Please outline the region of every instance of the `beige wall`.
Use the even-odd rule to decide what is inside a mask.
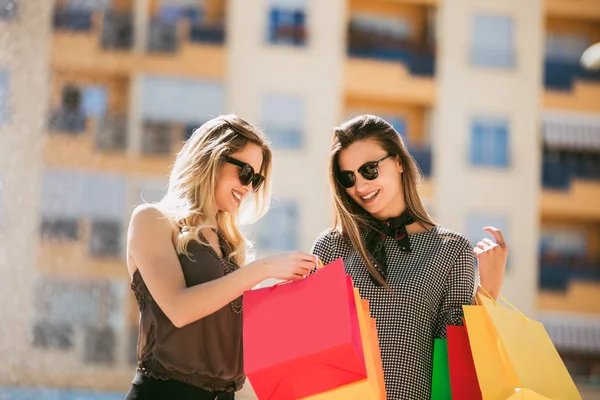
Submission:
[[[273,187],[276,196],[296,199],[300,205],[301,237],[300,250],[308,251],[319,233],[330,225],[331,212],[326,166],[333,127],[340,122],[343,114],[342,72],[345,49],[344,43],[346,6],[346,0],[329,0],[325,2],[309,1],[307,15],[308,44],[303,47],[276,46],[266,43],[267,1],[249,2],[242,0],[230,0],[228,11],[228,37],[229,67],[227,83],[228,109],[261,126],[261,100],[263,95],[271,92],[286,93],[303,96],[305,106],[305,147],[300,150],[274,150]]]
[[[503,293],[526,313],[533,313],[535,293],[537,289],[538,204],[540,155],[538,133],[540,106],[539,96],[541,79],[542,35],[543,31],[541,2],[537,0],[509,0],[501,2],[483,2],[476,0],[454,0],[447,7],[443,5],[439,9],[438,32],[439,48],[437,69],[438,93],[437,97],[438,117],[433,143],[434,171],[436,190],[436,211],[439,221],[451,229],[465,232],[469,213],[505,215],[509,226],[507,235],[510,239],[510,260],[512,267],[506,277]],[[478,12],[512,16],[514,23],[514,40],[516,55],[516,66],[511,69],[476,68],[470,65],[469,56],[473,15]],[[471,117],[476,115],[508,117],[510,126],[509,141],[510,166],[506,169],[496,169],[470,167],[469,160],[470,126]]]
[[[30,353],[28,340],[32,313],[34,282],[36,276],[37,244],[39,233],[38,203],[42,168],[42,153],[49,82],[48,57],[52,1],[39,2],[35,0],[19,1],[18,18],[8,22],[2,22],[0,28],[0,68],[9,72],[8,120],[0,130],[0,173],[3,177],[4,215],[5,220],[0,232],[0,302],[2,306],[3,328],[0,337],[0,353],[7,362],[0,363],[0,383],[16,383],[20,380],[17,371],[20,364],[34,364],[37,359]]]

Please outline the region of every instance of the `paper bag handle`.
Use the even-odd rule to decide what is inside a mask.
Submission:
[[[316,261],[315,266],[316,270],[322,269],[324,266],[323,262],[321,261],[319,257],[315,255],[316,259]],[[292,280],[286,280],[288,281],[283,281],[271,286],[271,290],[275,289],[277,287],[290,283],[295,282]],[[305,276],[303,279],[306,278]]]
[[[502,295],[499,295],[500,299],[503,301],[510,307],[520,315],[529,323],[530,319],[528,318]],[[477,285],[482,291],[486,297],[487,297],[493,302],[494,306],[497,306],[497,302],[481,284]],[[476,295],[475,298],[477,305],[480,305],[477,299]]]

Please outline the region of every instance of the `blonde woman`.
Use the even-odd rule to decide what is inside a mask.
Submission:
[[[140,309],[140,328],[137,348],[138,366],[135,378],[126,399],[174,399],[179,400],[232,399],[245,380],[242,356],[242,293],[268,278],[288,280],[302,279],[315,267],[315,257],[309,254],[293,253],[255,261],[246,265],[246,242],[238,226],[239,215],[245,209],[259,217],[266,211],[270,201],[269,181],[271,168],[271,151],[261,132],[237,116],[225,115],[209,121],[197,129],[178,154],[171,172],[167,194],[158,204],[139,206],[132,215],[128,233],[127,262],[131,281]]]
[[[495,296],[500,293],[507,256],[507,249],[500,231],[493,228],[485,228],[494,234],[497,243],[485,238],[474,249],[464,236],[441,227],[431,219],[420,200],[417,188],[420,175],[417,165],[408,152],[400,136],[389,123],[376,116],[362,115],[349,121],[335,129],[329,171],[334,196],[335,228],[324,232],[316,241],[312,250],[325,264],[341,257],[363,297],[369,299],[372,315],[376,318],[388,400],[430,400],[434,338],[445,337],[446,325],[462,325],[462,305],[471,304],[479,280],[474,261],[474,253],[478,260],[481,285]]]

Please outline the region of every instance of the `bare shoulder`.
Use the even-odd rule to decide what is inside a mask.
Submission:
[[[173,229],[171,221],[167,217],[165,213],[160,208],[160,207],[154,204],[144,204],[136,207],[132,214],[130,222],[130,229],[138,227],[141,228],[152,228],[160,230],[165,229],[169,231]]]
[[[144,242],[148,240],[163,239],[168,239],[168,242],[172,242],[178,230],[175,224],[171,221],[160,207],[154,204],[145,204],[136,207],[132,214],[128,230],[128,237],[129,249],[133,243],[140,242]]]
[[[127,236],[127,263],[131,276],[138,267],[138,263],[139,259],[152,258],[156,258],[173,251],[173,236],[176,229],[174,225],[165,214],[157,205],[151,204],[146,204],[136,207],[133,211],[129,225]]]

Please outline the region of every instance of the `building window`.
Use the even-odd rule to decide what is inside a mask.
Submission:
[[[565,255],[586,256],[589,244],[589,235],[582,229],[570,228],[554,229],[542,228],[540,238],[540,253],[545,254],[549,253],[556,254]]]
[[[166,123],[157,123],[145,122],[144,127],[142,145],[142,153],[149,155],[169,155],[171,152],[171,125]]]
[[[471,123],[470,161],[472,165],[477,166],[506,167],[509,165],[509,124],[506,119],[484,118],[474,118]]]
[[[123,315],[126,285],[121,282],[114,282],[99,280],[80,280],[53,278],[44,277],[38,284],[35,299],[34,321],[32,327],[32,341],[35,346],[50,348],[65,349],[74,347],[78,349],[77,343],[83,343],[80,356],[85,362],[111,364],[116,361],[117,332],[124,328]]]
[[[44,173],[40,204],[42,219],[41,231],[43,237],[71,240],[79,240],[81,235],[79,223],[84,220],[99,221],[122,221],[125,212],[126,182],[122,176],[110,174],[90,174],[64,170],[48,170]],[[92,231],[96,229],[92,221]]]
[[[294,0],[290,1],[276,0],[271,0],[269,11],[268,32],[268,41],[272,44],[278,44],[300,46],[305,45],[307,40],[306,15],[306,0]]]
[[[17,6],[18,0],[0,0],[0,20],[11,20],[15,18],[18,10]]]
[[[133,44],[133,33],[134,27],[133,16],[130,14],[122,14],[106,13],[102,26],[102,46],[106,49],[123,50],[130,49]]]
[[[95,138],[96,138],[96,146],[98,150],[107,151],[124,151],[127,146],[127,117],[122,115],[108,115],[100,118]]]
[[[303,128],[305,117],[305,109],[303,99],[299,96],[279,94],[268,94],[263,99],[263,123],[266,133],[275,148],[298,149],[304,146],[304,142]]]
[[[73,326],[70,324],[53,323],[44,321],[34,323],[33,330],[33,345],[37,347],[67,349],[73,347],[74,343],[74,333]]]
[[[348,33],[348,41],[347,41],[349,56],[367,57],[386,60],[395,60],[406,54],[402,49],[406,49],[409,42],[414,33],[414,29],[406,18],[394,16],[388,16],[377,14],[353,13],[350,19]]]
[[[105,221],[93,220],[92,225],[89,251],[92,256],[97,257],[116,257],[120,255],[122,250],[121,231],[121,225],[119,221]]]
[[[53,21],[54,29],[59,30],[78,32],[86,32],[92,29],[93,10],[74,7],[59,7],[54,12]]]
[[[511,68],[515,66],[514,29],[514,24],[512,18],[506,16],[482,14],[476,14],[473,21],[470,56],[472,65],[479,67],[506,68]]]
[[[257,243],[259,250],[272,251],[287,251],[297,249],[299,245],[300,223],[298,206],[296,202],[288,200],[279,200],[271,209],[259,223]]]
[[[147,46],[149,52],[162,53],[173,53],[177,51],[178,40],[177,39],[177,25],[173,22],[167,22],[160,20],[154,20],[150,22],[148,33]]]
[[[140,98],[142,118],[146,121],[188,124],[193,123],[199,126],[203,122],[225,113],[225,89],[222,82],[207,80],[148,75],[143,77],[140,82],[141,88]]]
[[[114,330],[110,327],[99,328],[95,327],[86,327],[84,331],[84,344],[83,359],[86,363],[103,364],[113,364],[116,360],[116,336]]]
[[[48,218],[46,217],[42,219],[41,230],[41,235],[44,240],[71,241],[75,241],[79,239],[80,235],[80,223],[78,219],[74,218]]]
[[[99,118],[105,115],[107,109],[108,103],[108,97],[106,88],[101,86],[91,86],[84,88],[83,92],[82,101],[82,108],[83,112],[86,117],[92,117]]]
[[[9,82],[9,77],[8,72],[0,71],[0,126],[7,120],[8,116],[8,112]]]
[[[82,105],[82,97],[81,88],[74,85],[67,85],[63,88],[60,108],[51,114],[50,129],[57,132],[71,134],[80,134],[84,132],[86,127],[86,117]]]

